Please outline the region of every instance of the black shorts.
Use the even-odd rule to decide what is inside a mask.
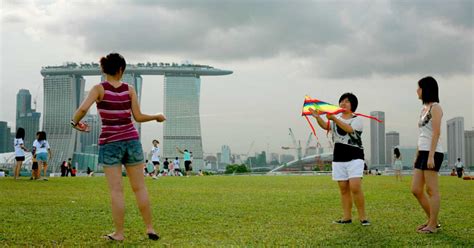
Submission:
[[[160,162],[158,161],[152,161],[153,165],[154,165],[157,166],[155,165],[160,165]]]
[[[38,168],[38,162],[33,162],[32,165],[32,170],[37,170]]]
[[[25,156],[19,156],[15,157],[15,160],[18,161],[25,161]]]
[[[435,165],[434,168],[429,169],[427,166],[429,151],[419,151],[414,166],[414,168],[422,170],[432,170],[438,172],[439,172],[442,163],[444,158],[444,154],[443,153],[435,152],[434,157],[434,161]]]
[[[185,161],[185,170],[187,171],[191,171],[192,170],[191,161],[187,160],[189,161]]]

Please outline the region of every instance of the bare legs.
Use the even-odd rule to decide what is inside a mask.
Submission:
[[[402,179],[401,170],[395,170],[395,175],[396,181],[402,181]]]
[[[20,175],[20,171],[23,161],[16,161],[16,165],[14,173],[14,179],[18,179],[19,175]]]
[[[112,213],[115,229],[114,233],[109,235],[118,240],[124,240],[124,224],[125,206],[123,190],[122,175],[122,166],[108,166],[103,168],[106,175],[111,196]],[[136,198],[138,207],[140,211],[145,224],[147,233],[155,233],[152,224],[152,215],[147,191],[144,180],[143,169],[143,164],[139,165],[131,166],[126,167],[127,173],[131,186]]]
[[[361,182],[361,178],[352,178],[347,181],[338,181],[338,183],[341,195],[341,202],[343,210],[343,220],[348,220],[352,218],[351,216],[352,204],[353,200],[356,206],[360,220],[366,220],[367,218],[365,211],[365,204],[364,195],[362,191]]]
[[[427,216],[428,220],[426,224],[420,226],[419,230],[424,230],[434,232],[436,231],[436,227],[438,224],[438,215],[440,207],[440,196],[438,188],[438,175],[436,171],[423,170],[415,169],[414,172],[411,191],[418,201]],[[425,195],[424,188],[426,184],[426,193]]]

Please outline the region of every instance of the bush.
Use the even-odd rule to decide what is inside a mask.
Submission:
[[[246,165],[242,164],[241,165],[235,164],[231,164],[233,165],[228,165],[225,172],[226,174],[241,173],[245,173],[250,172],[247,167]]]

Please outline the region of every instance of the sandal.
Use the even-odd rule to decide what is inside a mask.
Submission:
[[[149,239],[153,240],[157,240],[161,238],[157,235],[159,234],[153,233],[147,233]]]
[[[124,240],[120,240],[113,237],[112,234],[106,234],[108,235],[104,235],[103,238],[110,241],[122,241]]]
[[[425,228],[427,225],[428,224],[421,224],[423,225],[419,225],[416,230],[418,231]],[[439,224],[441,223],[437,224],[436,228],[438,229],[441,228],[441,224]]]
[[[424,229],[417,230],[418,233],[423,234],[433,234],[437,232],[436,230],[432,230],[426,229],[422,228]]]

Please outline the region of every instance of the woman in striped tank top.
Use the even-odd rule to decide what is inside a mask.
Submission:
[[[122,183],[122,165],[124,165],[132,188],[135,194],[140,211],[146,226],[146,232],[151,240],[158,240],[159,238],[153,227],[152,220],[152,214],[148,195],[144,180],[143,170],[144,166],[144,157],[138,133],[132,122],[132,114],[135,122],[144,122],[153,121],[162,122],[166,120],[164,114],[148,115],[142,113],[139,106],[135,89],[131,86],[120,81],[126,66],[125,60],[119,53],[112,53],[100,59],[101,68],[106,77],[105,81],[93,87],[89,94],[75,113],[70,124],[79,131],[89,131],[86,123],[80,122],[95,101],[102,123],[102,129],[99,138],[99,164],[103,165],[111,196],[112,214],[116,231],[103,237],[112,240],[124,240],[124,211],[125,207]]]

